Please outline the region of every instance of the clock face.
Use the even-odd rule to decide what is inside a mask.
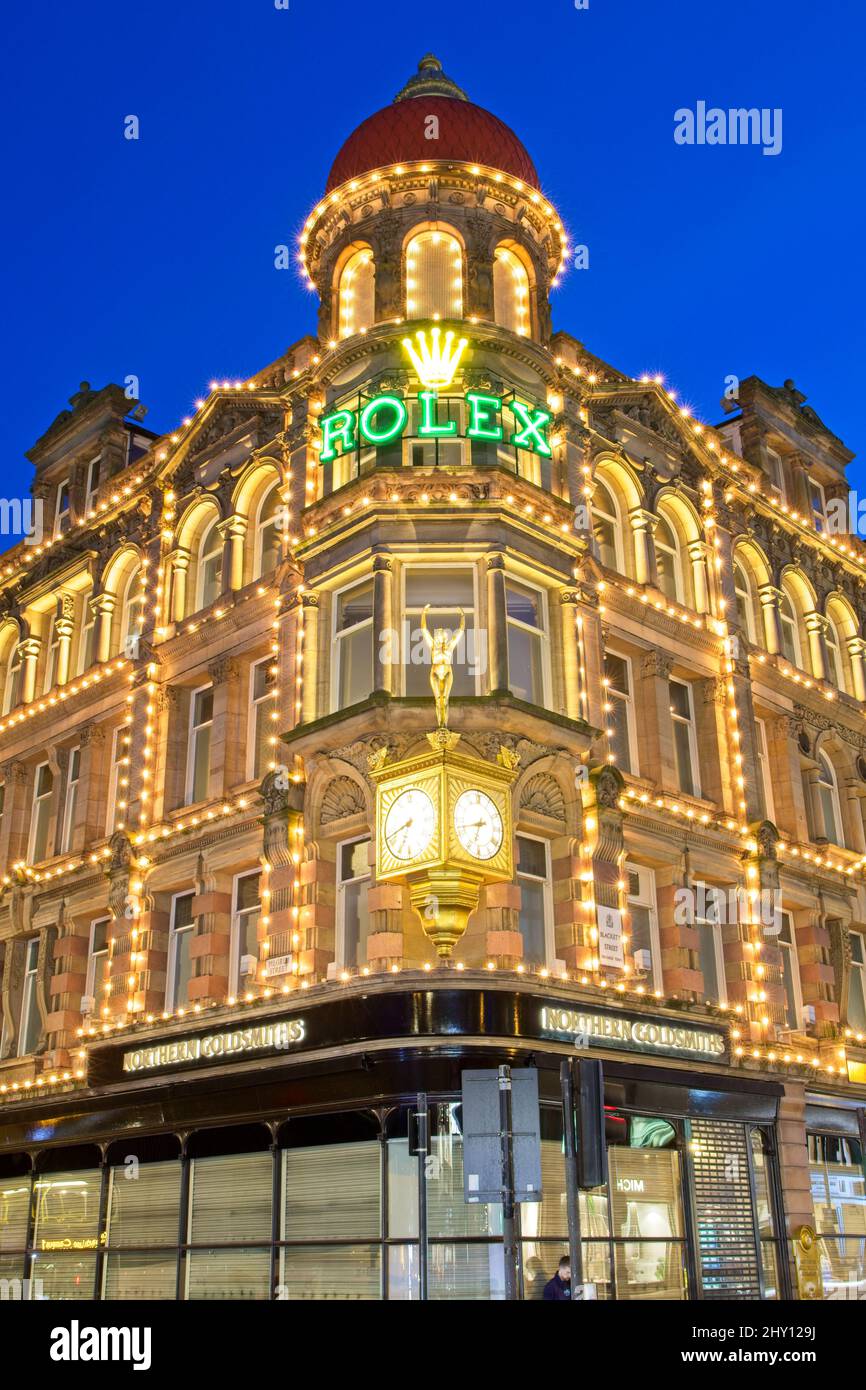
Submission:
[[[407,861],[417,858],[427,849],[434,834],[436,818],[434,804],[426,792],[417,788],[410,788],[399,794],[388,811],[384,826],[384,841],[391,854],[398,860]]]
[[[454,827],[461,846],[467,853],[480,860],[489,860],[499,851],[503,838],[503,825],[500,813],[491,797],[482,791],[472,788],[460,794],[454,806]]]

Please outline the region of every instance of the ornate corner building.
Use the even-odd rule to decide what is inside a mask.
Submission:
[[[558,1067],[575,1050],[604,1059],[609,1183],[580,1197],[584,1276],[599,1298],[866,1298],[866,820],[866,550],[829,523],[847,497],[848,452],[793,387],[746,379],[717,428],[695,422],[659,380],[630,378],[551,325],[549,297],[572,253],[523,144],[426,58],[402,91],[347,139],[299,239],[298,265],[319,301],[318,330],[249,380],[217,383],[173,434],[156,438],[120,387],[82,388],[32,449],[36,530],[0,561],[0,864],[0,1279],[30,1278],[47,1298],[500,1298],[504,1287],[500,1206],[464,1201],[459,1077],[466,1066],[536,1066],[542,1106],[543,1199],[519,1207],[519,1287],[531,1299],[554,1271],[568,1236]],[[449,748],[433,753],[429,629],[452,633]],[[452,874],[422,877],[426,845],[463,845],[460,911]],[[422,1164],[412,1132],[419,1103],[429,1107],[431,1153]],[[820,1259],[805,1278],[796,1236],[815,1228]]]

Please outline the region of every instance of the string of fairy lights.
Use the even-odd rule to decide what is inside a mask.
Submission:
[[[76,1068],[0,1085],[0,1095],[8,1098],[85,1079],[86,1041],[215,1011],[258,1004],[294,991],[333,988],[333,982],[317,983],[301,975],[299,921],[302,899],[303,819],[297,814],[290,820],[292,983],[253,991],[209,1004],[196,1004],[158,1013],[144,1012],[138,999],[147,952],[139,949],[144,874],[157,861],[141,850],[249,810],[248,797],[218,799],[190,815],[153,823],[154,774],[160,691],[155,664],[147,663],[142,674],[141,661],[119,659],[92,670],[85,676],[18,710],[0,724],[0,736],[59,703],[84,692],[114,671],[128,668],[130,688],[127,696],[121,762],[124,772],[117,781],[116,829],[128,830],[137,849],[136,876],[130,881],[131,943],[125,1013],[110,1017],[110,1003],[106,1001],[101,1022],[80,1028]],[[617,580],[616,586],[624,597],[641,602],[693,629],[703,630],[720,639],[722,664],[728,700],[729,758],[738,819],[713,813],[683,797],[655,794],[634,784],[627,786],[619,804],[626,813],[640,815],[651,807],[682,819],[684,825],[695,824],[743,840],[750,854],[757,850],[745,821],[746,792],[731,643],[726,623],[662,599],[648,586]],[[687,407],[678,407],[679,416],[731,481],[726,502],[738,491],[795,527],[810,532],[809,540],[866,573],[866,550],[818,530],[814,517],[804,516],[772,493],[762,493],[757,477],[749,477],[752,467],[736,457],[717,434],[693,419]],[[752,918],[746,947],[753,952],[755,990],[744,1003],[707,1005],[736,1021],[731,1031],[735,1057],[788,1068],[797,1067],[845,1075],[845,1046],[836,1049],[837,1067],[819,1056],[776,1045],[755,1046],[749,1035],[753,1024],[770,1027],[766,1012],[765,967],[757,958],[761,949],[757,921]],[[293,701],[296,721],[302,719],[305,628],[304,585],[298,585],[291,610],[277,597],[269,673],[272,677],[268,769],[278,771],[279,728],[283,716],[280,676],[281,625],[288,612],[294,612],[296,652]],[[146,629],[146,605],[150,597],[157,642],[171,629],[166,603],[170,587],[168,564],[175,538],[176,496],[170,488],[163,493],[160,558],[155,567],[148,555],[141,556],[138,640]],[[649,997],[681,1010],[683,1001],[630,980],[628,966],[622,979],[610,980],[601,969],[597,953],[590,949],[583,969],[567,970],[554,977],[546,968],[534,969],[518,963],[512,974],[551,979],[636,998]],[[585,938],[594,949],[598,943],[593,863],[595,817],[585,817],[585,834],[580,845],[581,910],[585,915]],[[58,865],[29,865],[20,861],[11,867],[20,876],[39,884],[109,860],[112,850],[105,846]],[[780,855],[849,877],[866,865],[866,855],[849,864],[815,847],[781,842],[777,848]],[[504,503],[535,524],[546,526],[559,536],[571,533],[571,521],[557,515],[563,508],[508,494]],[[210,403],[203,398],[170,436],[154,442],[153,458],[161,466],[188,444],[199,413]],[[114,490],[77,521],[80,527],[125,503],[145,481],[146,469],[127,484]],[[576,613],[579,705],[585,718],[590,708],[584,616]],[[310,375],[310,412],[315,417],[324,407],[315,371],[341,344],[330,342],[326,354],[314,354],[307,369],[293,368],[293,380]],[[59,535],[21,553],[3,567],[3,579],[18,579],[39,556],[65,541]],[[836,697],[830,683],[813,679],[776,657],[776,670],[796,685],[817,689],[828,701]],[[355,192],[364,181],[355,180],[316,208],[302,234],[300,262],[312,286],[303,248],[316,221],[348,191]],[[272,865],[262,855],[262,955],[267,955]],[[713,503],[713,480],[704,481],[704,526],[716,550],[715,569],[720,569]],[[555,364],[595,388],[604,378],[593,366],[566,363],[558,357]],[[258,390],[256,381],[211,382],[211,395]],[[349,517],[383,501],[367,492],[352,503],[341,504],[340,516]],[[553,209],[535,192],[529,196],[553,222],[561,238],[563,268],[568,245]],[[314,444],[308,451],[307,495],[317,496],[317,461]],[[355,972],[343,971],[338,982],[345,987],[370,975],[369,966]],[[662,388],[662,378],[642,377],[641,383],[653,385],[672,404],[677,392]],[[132,757],[133,727],[143,732],[140,763]],[[627,923],[627,884],[620,878],[616,885]],[[604,389],[634,387],[633,380],[611,377]],[[494,181],[512,183],[517,192],[526,192],[520,182],[493,172]],[[127,823],[128,808],[138,805],[138,823],[134,831]],[[443,498],[422,492],[420,504],[442,504]],[[456,506],[465,505],[457,490],[450,491],[447,501]],[[192,633],[200,625],[195,618],[177,629]],[[591,495],[591,471],[585,467],[585,494]],[[492,173],[473,166],[466,171],[478,178]],[[849,1041],[865,1043],[863,1035],[846,1030]],[[318,527],[303,528],[306,540],[318,536]],[[289,533],[286,538],[290,551],[302,541]],[[751,657],[762,664],[775,658],[754,652]],[[387,500],[397,505],[406,499],[394,491]],[[458,959],[453,967],[460,972],[474,969]],[[412,974],[413,970],[394,964],[390,972]],[[112,954],[123,939],[114,936],[109,943]],[[503,970],[495,961],[487,961],[486,971]],[[607,580],[597,583],[600,599],[607,589]],[[143,720],[139,722],[137,701],[144,701]],[[749,864],[745,872],[750,879],[758,871]],[[150,587],[149,569],[156,569],[156,579]],[[208,618],[219,621],[223,615],[219,609]],[[14,880],[6,873],[1,880],[5,886]],[[402,175],[405,167],[396,165],[392,173]],[[133,761],[138,781],[131,786]],[[302,780],[297,768],[291,775],[293,781]],[[429,961],[420,968],[425,972],[433,968]],[[379,176],[373,173],[368,182],[376,184]],[[111,991],[110,971],[105,990]],[[267,591],[259,585],[258,597]]]

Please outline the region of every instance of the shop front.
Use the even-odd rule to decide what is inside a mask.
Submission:
[[[866,1300],[866,1168],[863,1161],[866,1144],[866,1111],[861,1107],[847,1107],[826,1097],[813,1097],[806,1111],[808,1157],[815,1229],[819,1247],[823,1295],[826,1300]]]
[[[0,1162],[0,1278],[48,1299],[502,1299],[505,1288],[500,1204],[464,1202],[461,1071],[504,1063],[538,1068],[542,1149],[542,1195],[518,1209],[519,1285],[523,1299],[537,1299],[569,1244],[559,1067],[563,1057],[584,1046],[604,1060],[608,1184],[579,1196],[583,1273],[588,1298],[622,1300],[773,1299],[790,1295],[775,1150],[779,1086],[731,1071],[722,1029],[665,1014],[636,1017],[614,1007],[583,1012],[585,1030],[567,1040],[548,1025],[563,1001],[508,986],[436,987],[429,984],[306,996],[302,1008],[257,1009],[242,1022],[113,1038],[92,1047],[86,1091],[7,1106]],[[430,1151],[422,1156],[416,1141],[419,1107],[429,1114]]]

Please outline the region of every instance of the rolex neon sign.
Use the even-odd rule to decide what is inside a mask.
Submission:
[[[550,412],[512,397],[506,401],[498,395],[469,390],[463,393],[466,424],[465,437],[473,441],[503,442],[548,458],[552,454],[546,431],[552,417]],[[320,462],[327,463],[358,448],[360,444],[379,446],[391,443],[406,433],[409,422],[409,407],[404,397],[387,392],[371,397],[360,409],[342,408],[325,416],[320,420],[321,438]],[[417,349],[409,337],[402,342],[425,389],[417,393],[418,422],[414,437],[429,440],[459,436],[458,419],[441,417],[438,389],[451,384],[466,345],[465,338],[455,343],[453,331],[447,331],[443,342],[438,328],[432,328],[430,344],[423,329],[416,333]]]

